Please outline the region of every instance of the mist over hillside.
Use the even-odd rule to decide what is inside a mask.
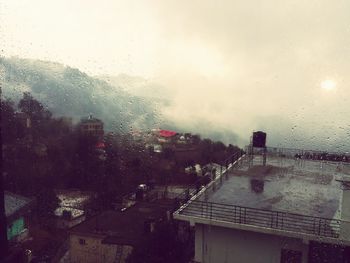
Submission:
[[[122,74],[117,76],[99,76],[99,78],[134,95],[151,99],[156,105],[157,111],[162,118],[161,127],[180,131],[198,133],[203,137],[208,137],[214,140],[220,140],[227,144],[229,143],[244,146],[248,144],[253,131],[262,130],[268,133],[267,142],[269,146],[345,152],[349,150],[350,126],[345,125],[346,113],[344,116],[337,114],[333,117],[332,109],[326,109],[317,105],[308,105],[304,107],[298,107],[290,103],[289,112],[277,111],[273,114],[264,114],[259,108],[254,101],[246,101],[246,103],[235,103],[239,98],[239,94],[230,94],[221,103],[217,102],[218,98],[206,94],[206,89],[198,90],[195,96],[189,88],[188,92],[181,90],[174,90],[149,80],[139,77]]]
[[[119,76],[112,76],[108,75],[98,76],[98,78],[107,82],[112,86],[121,88],[131,94],[137,96],[152,100],[156,107],[159,116],[162,116],[160,124],[162,128],[174,130],[182,132],[190,132],[199,134],[204,138],[210,138],[214,140],[219,140],[227,144],[238,144],[242,146],[246,144],[248,140],[242,140],[231,128],[222,126],[215,122],[215,120],[210,121],[206,116],[199,118],[198,117],[188,120],[189,112],[185,112],[178,118],[172,118],[172,115],[167,113],[175,107],[174,103],[177,96],[177,91],[155,82],[154,81],[145,79],[141,77],[122,74],[117,75]]]
[[[169,105],[174,96],[174,91],[168,88],[150,80],[137,76],[132,76],[125,74],[120,74],[116,76],[106,75],[96,76],[96,78],[105,81],[112,86],[117,87],[125,91],[134,96],[143,97],[162,104],[163,105]]]
[[[3,98],[7,97],[12,99],[16,102],[21,98],[23,92],[31,92],[33,96],[44,104],[57,116],[68,116],[77,121],[82,117],[87,117],[90,113],[104,121],[107,130],[116,130],[124,132],[134,128],[139,129],[144,129],[157,126],[159,121],[155,107],[151,100],[132,95],[120,88],[110,85],[104,81],[91,77],[77,69],[53,62],[15,58],[0,58],[0,66],[3,78]]]
[[[22,96],[23,92],[31,92],[33,96],[44,104],[57,116],[70,116],[76,121],[91,114],[103,120],[107,131],[127,132],[131,130],[146,130],[154,128],[172,129],[181,132],[189,132],[202,135],[201,137],[238,145],[242,147],[248,144],[252,130],[262,130],[268,132],[268,145],[284,147],[316,149],[334,151],[348,151],[349,147],[350,126],[344,122],[348,113],[344,111],[344,115],[334,115],[331,108],[327,111],[323,108],[318,111],[310,106],[315,114],[310,114],[307,108],[294,108],[294,115],[277,112],[273,115],[262,115],[247,108],[225,102],[213,104],[210,97],[204,97],[199,90],[197,97],[187,96],[185,92],[168,88],[154,81],[148,80],[141,77],[122,74],[115,76],[104,75],[96,77],[92,77],[74,68],[53,62],[12,57],[13,58],[0,58],[0,67],[3,97],[12,98],[16,103]]]
[[[14,57],[10,58],[0,58],[0,69],[2,73],[3,98],[10,98],[16,102],[21,99],[23,92],[31,92],[34,98],[40,100],[56,116],[71,116],[76,123],[81,117],[85,117],[91,114],[104,121],[106,130],[126,132],[132,129],[141,130],[156,128],[172,129],[181,132],[192,132],[208,138],[234,144],[238,143],[238,138],[233,131],[215,128],[215,125],[208,126],[206,120],[193,119],[190,124],[162,115],[166,110],[172,107],[174,92],[161,85],[149,81],[140,77],[127,75],[91,77],[77,69],[57,63],[48,61],[24,59]]]

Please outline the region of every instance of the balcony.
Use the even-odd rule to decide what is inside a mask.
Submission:
[[[284,231],[295,232],[317,236],[336,238],[338,238],[340,233],[340,221],[335,219],[330,219],[283,212],[251,208],[234,205],[221,204],[202,201],[194,200],[181,208],[176,212],[180,215],[183,215],[195,218],[199,218],[206,219],[210,221],[217,221],[266,228],[275,229]]]

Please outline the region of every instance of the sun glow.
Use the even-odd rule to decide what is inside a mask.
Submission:
[[[334,90],[336,87],[336,82],[332,80],[328,79],[321,82],[321,88],[325,90]]]

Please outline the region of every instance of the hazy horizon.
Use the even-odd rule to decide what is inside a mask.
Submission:
[[[160,109],[163,117],[199,132],[213,127],[233,132],[238,135],[241,141],[248,140],[252,130],[264,130],[268,132],[270,144],[292,147],[309,147],[316,146],[347,151],[349,146],[350,128],[348,107],[350,94],[348,69],[350,65],[350,18],[348,14],[350,2],[342,1],[241,1],[193,1],[189,2],[169,1],[111,1],[103,0],[98,2],[88,1],[0,0],[2,53],[6,57],[12,56],[53,61],[77,68],[91,76],[102,75],[116,76],[120,74],[141,77],[147,82],[171,92],[171,104]]]

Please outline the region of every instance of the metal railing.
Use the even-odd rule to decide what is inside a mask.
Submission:
[[[294,232],[326,237],[338,238],[340,231],[340,221],[335,219],[330,219],[283,212],[244,207],[242,206],[205,202],[196,200],[192,200],[187,206],[178,210],[178,214],[194,217],[246,225]]]
[[[292,148],[270,147],[266,147],[266,153],[271,156],[276,155],[274,156],[287,157],[296,158],[308,160],[323,161],[350,163],[350,153],[333,152],[317,150],[312,150]],[[263,152],[263,148],[259,148],[254,150],[254,152],[258,154]],[[248,149],[249,145],[245,147]]]
[[[211,188],[217,189],[216,188],[220,185],[221,185],[223,181],[223,177],[245,153],[241,150],[238,150],[222,162],[224,164],[219,166],[221,168],[216,170],[214,175],[210,178],[210,182],[205,186],[202,187],[204,187],[203,191],[205,191]],[[202,189],[199,188],[200,184],[200,180],[196,180],[198,181],[194,184],[197,186],[196,189],[189,187],[186,189],[181,193],[174,198],[178,200],[178,208],[182,205],[186,203],[193,197],[199,193]]]

